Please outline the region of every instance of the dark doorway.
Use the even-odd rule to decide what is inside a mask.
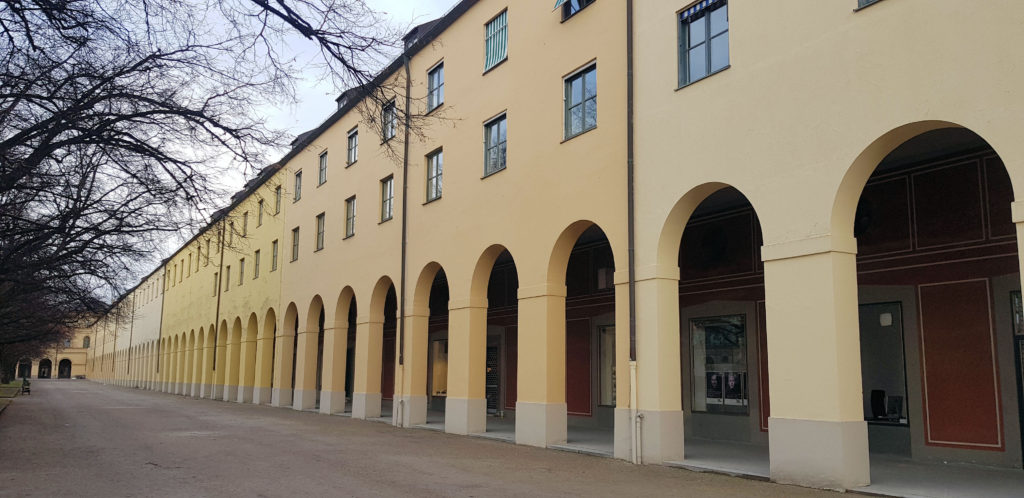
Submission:
[[[31,373],[31,362],[28,360],[23,360],[18,364],[17,378],[26,378],[30,377]]]
[[[42,379],[47,379],[51,378],[52,366],[52,361],[48,359],[44,359],[40,361],[38,370],[37,374],[37,378]]]
[[[71,379],[72,364],[69,359],[62,359],[58,365],[58,379]]]

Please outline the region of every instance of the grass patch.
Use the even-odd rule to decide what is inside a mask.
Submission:
[[[21,389],[20,385],[17,387],[0,387],[0,398],[12,398],[16,396]]]

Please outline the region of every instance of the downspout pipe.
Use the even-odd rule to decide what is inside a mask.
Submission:
[[[632,460],[634,464],[642,464],[642,424],[644,416],[638,409],[638,389],[636,345],[636,272],[635,249],[635,217],[634,146],[635,139],[634,104],[634,27],[633,0],[626,0],[626,38],[627,118],[627,213],[629,332],[630,413],[632,421],[631,433],[633,445]]]
[[[221,306],[222,286],[222,282],[225,278],[223,271],[224,264],[225,240],[225,232],[224,234],[225,223],[221,220],[218,245],[220,254],[217,273],[218,277],[216,286],[217,294],[215,313],[215,321],[214,328],[215,334],[213,340],[213,349],[212,368],[215,372],[217,368],[217,350],[219,334],[219,327],[220,323],[219,316]]]
[[[411,103],[411,74],[409,57],[407,53],[403,55],[403,62],[405,78],[405,107],[403,155],[402,172],[402,202],[401,259],[400,280],[401,296],[399,302],[399,336],[398,373],[397,378],[400,386],[404,384],[405,319],[406,286],[407,280],[407,241],[408,185],[409,151]],[[403,426],[406,409],[404,399],[400,399],[396,413],[396,425]]]

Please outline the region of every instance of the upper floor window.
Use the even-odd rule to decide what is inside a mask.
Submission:
[[[485,31],[486,35],[485,50],[485,71],[490,69],[507,58],[507,9],[486,24]]]
[[[327,178],[328,153],[325,151],[319,155],[318,185],[322,185],[326,182]]]
[[[244,283],[245,269],[245,258],[240,258],[239,261],[238,284],[240,287]]]
[[[204,265],[209,265],[210,260],[211,248],[211,239],[207,238],[205,242],[206,246],[205,255]]]
[[[260,268],[261,260],[261,250],[255,250],[253,257],[253,278],[256,279],[259,277]]]
[[[506,154],[507,124],[506,115],[502,115],[485,124],[485,162],[484,175],[486,176],[504,169],[506,166],[507,152]]]
[[[443,176],[443,151],[440,150],[427,156],[427,192],[426,194],[428,203],[441,197],[442,193]]]
[[[324,248],[325,228],[325,213],[321,213],[316,216],[316,230],[315,251],[319,251]]]
[[[249,215],[248,211],[247,211],[243,213],[243,220],[242,231],[241,235],[244,237],[247,236],[248,220],[248,215]]]
[[[231,267],[232,266],[228,265],[225,268],[225,274],[224,291],[226,292],[230,290],[231,271]]]
[[[293,201],[297,201],[301,199],[302,177],[302,170],[296,172],[294,176],[294,196]]]
[[[443,62],[437,65],[428,72],[428,112],[440,106],[444,101],[444,67]]]
[[[679,85],[683,86],[699,80],[724,69],[729,66],[728,5],[727,0],[713,0],[710,2],[702,1],[680,13],[679,44]]]
[[[346,223],[346,231],[345,236],[346,238],[354,236],[355,230],[356,202],[356,197],[352,196],[345,201]]]
[[[863,8],[869,5],[879,2],[881,0],[858,0],[858,9]]]
[[[351,164],[357,161],[358,157],[358,128],[354,128],[348,133],[347,142],[347,164]]]
[[[279,244],[278,240],[272,240],[271,271],[276,271],[278,266]]]
[[[281,209],[282,189],[281,185],[275,188],[275,215],[280,213]]]
[[[264,206],[264,199],[259,199],[257,207],[257,228],[263,224]]]
[[[595,0],[559,0],[558,4],[556,4],[556,9],[560,4],[562,8],[562,19],[565,20],[574,15],[581,10],[595,2]]]
[[[386,141],[394,137],[396,132],[396,119],[397,121],[395,102],[391,101],[382,107],[382,137],[384,141]]]
[[[89,348],[91,343],[91,340],[89,336],[87,336],[83,338],[82,344],[82,348]]]
[[[565,79],[565,135],[567,139],[596,127],[597,121],[597,107],[596,102],[597,96],[596,65],[593,65]]]
[[[394,186],[393,176],[389,176],[381,181],[381,222],[387,221],[393,218]]]
[[[291,261],[296,261],[299,256],[299,244],[300,230],[298,226],[292,230],[292,242]]]
[[[214,276],[214,280],[213,295],[216,296],[218,291],[219,281],[219,273],[215,271]]]
[[[65,339],[64,342],[64,347],[66,348],[70,348],[71,346],[71,339]]]

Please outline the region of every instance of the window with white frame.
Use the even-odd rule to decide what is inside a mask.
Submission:
[[[383,106],[381,119],[382,125],[382,137],[384,141],[389,140],[395,136],[396,132],[396,122],[397,120],[395,102],[391,101]]]
[[[225,268],[225,273],[224,292],[226,292],[230,290],[231,273],[231,267],[232,266],[228,265]]]
[[[245,269],[245,258],[240,258],[239,261],[238,284],[240,287],[244,283]]]
[[[428,112],[440,106],[444,101],[444,62],[438,64],[428,72]]]
[[[291,261],[295,261],[298,259],[299,255],[300,227],[295,227],[292,231],[292,248]]]
[[[325,151],[319,155],[318,183],[319,186],[325,183],[327,179],[328,153]]]
[[[381,180],[381,222],[390,220],[393,216],[394,190],[394,183],[393,176],[389,176]]]
[[[275,215],[280,214],[281,210],[282,190],[282,186],[277,186],[275,189]]]
[[[712,0],[699,2],[679,13],[679,85],[683,86],[692,83],[724,69],[729,66],[728,0]]]
[[[272,242],[272,254],[271,267],[271,271],[276,271],[278,266],[279,245],[279,241],[275,239]]]
[[[565,109],[564,122],[566,139],[573,137],[596,127],[597,121],[597,90],[596,65],[591,66],[568,77],[565,81]]]
[[[345,236],[346,238],[354,236],[355,232],[356,202],[356,197],[353,196],[345,200],[346,224],[346,231]]]
[[[507,166],[507,124],[506,115],[502,115],[485,124],[485,160],[484,175],[487,176],[502,170]]]
[[[358,128],[354,128],[348,132],[347,141],[347,164],[351,165],[357,161],[358,157]]]
[[[254,272],[253,275],[253,279],[257,279],[259,276],[261,260],[261,251],[255,249],[253,259],[253,268]]]
[[[257,228],[263,224],[264,208],[264,199],[259,199],[257,207]]]
[[[315,250],[318,251],[322,250],[324,247],[325,223],[325,213],[321,213],[316,216],[316,229]]]
[[[506,59],[507,57],[507,9],[486,24],[485,29],[486,38],[485,43],[485,71],[490,69]]]
[[[248,211],[247,211],[243,213],[243,220],[242,231],[241,235],[244,237],[247,236],[248,222],[248,215],[249,215]]]
[[[302,172],[301,170],[294,173],[294,192],[293,201],[297,201],[301,199],[302,179]]]
[[[442,196],[443,178],[443,150],[439,150],[427,156],[427,189],[426,196],[428,202],[438,199]]]

